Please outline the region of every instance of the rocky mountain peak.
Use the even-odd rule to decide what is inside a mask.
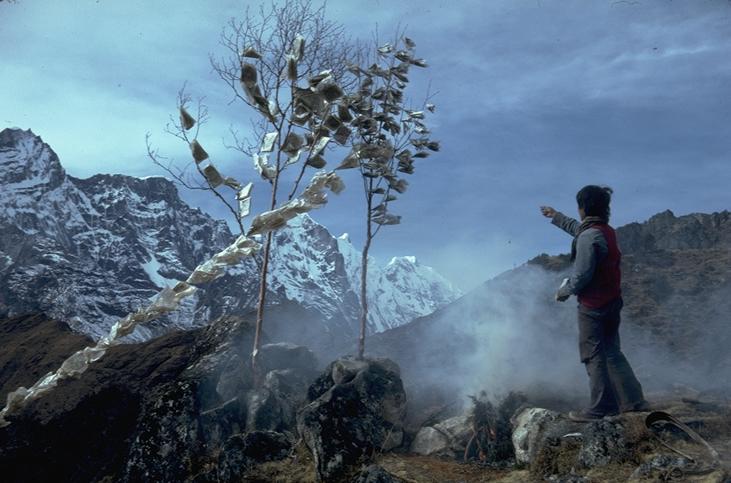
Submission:
[[[30,192],[41,187],[46,190],[55,188],[62,183],[65,177],[65,173],[57,156],[47,144],[29,129],[25,131],[15,128],[8,128],[0,131],[0,183],[3,187],[3,191],[7,193],[11,190],[23,192]]]
[[[410,269],[416,266],[420,265],[416,257],[414,256],[403,256],[399,257],[393,257],[388,263],[387,267],[404,267]]]
[[[731,212],[727,211],[707,214],[699,213],[677,216],[671,210],[666,210],[651,217],[646,223],[631,223],[622,227],[617,230],[621,248],[626,253],[645,252],[649,250],[670,250],[727,248],[731,247]]]
[[[74,179],[76,184],[88,191],[97,193],[108,199],[118,196],[137,199],[141,202],[148,203],[166,202],[171,205],[181,206],[182,204],[177,188],[173,182],[161,176],[157,176],[141,178],[118,174],[98,174],[86,179]]]

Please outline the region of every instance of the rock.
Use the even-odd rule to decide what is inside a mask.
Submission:
[[[394,476],[378,465],[373,464],[363,469],[352,481],[352,483],[402,483],[403,480]]]
[[[127,480],[183,481],[186,476],[194,475],[200,481],[237,477],[247,464],[271,457],[256,453],[262,450],[276,455],[279,448],[289,448],[290,444],[282,433],[293,433],[296,425],[296,410],[306,402],[307,383],[314,377],[314,356],[308,349],[288,344],[271,344],[264,347],[262,360],[267,368],[278,368],[267,371],[260,387],[253,387],[248,351],[239,348],[250,346],[251,325],[231,323],[220,335],[212,328],[198,344],[209,351],[181,374],[180,379],[164,387],[145,405],[135,440],[132,444],[125,474]],[[208,474],[208,461],[218,455],[223,468],[218,476]]]
[[[246,426],[248,431],[260,430],[287,431],[294,431],[296,424],[296,413],[306,402],[306,393],[309,380],[299,369],[286,369],[282,370],[273,370],[267,373],[261,387],[250,390],[247,394],[247,422]]]
[[[276,393],[265,387],[249,390],[246,396],[246,431],[263,430],[279,431],[284,430],[286,424],[282,406],[282,401],[278,398]]]
[[[462,449],[465,447],[473,433],[472,429],[471,418],[469,415],[463,415],[450,418],[439,423],[434,426],[439,431],[447,435],[456,446]]]
[[[235,435],[228,439],[222,449],[218,459],[218,479],[222,482],[238,482],[254,464],[269,461],[283,460],[289,453],[291,449],[291,442],[282,434],[271,431],[254,431],[244,435],[242,434]]]
[[[308,394],[315,398],[297,414],[297,428],[314,457],[318,477],[324,481],[337,481],[347,477],[352,468],[366,461],[374,452],[387,450],[401,443],[403,435],[402,428],[406,405],[406,398],[397,366],[389,360],[371,359],[359,361],[348,358],[333,362],[309,389]]]
[[[285,342],[281,343],[266,344],[261,346],[258,357],[258,361],[259,367],[264,374],[274,370],[294,369],[307,376],[315,377],[317,369],[317,360],[315,354],[309,349],[305,347]]]
[[[548,425],[560,417],[559,413],[550,410],[539,408],[526,408],[514,416],[513,421],[513,431],[512,438],[516,461],[521,464],[530,464],[532,461],[538,448],[538,441]]]
[[[648,461],[640,465],[632,474],[629,481],[639,481],[659,478],[665,475],[671,475],[676,472],[682,475],[682,470],[693,464],[685,458],[676,456],[664,455],[657,455]]]
[[[227,401],[244,393],[251,387],[252,383],[247,376],[250,370],[242,359],[235,362],[233,367],[222,372],[217,381],[215,387],[215,392],[222,400]]]
[[[665,481],[669,480],[686,481],[695,481],[705,483],[725,483],[729,481],[727,471],[720,467],[714,471],[703,472],[699,474],[693,474],[692,471],[698,469],[697,464],[685,458],[674,455],[660,454],[641,464],[632,474],[628,480],[629,483],[647,481]]]
[[[231,436],[244,430],[244,425],[246,418],[245,409],[238,398],[233,398],[221,405],[203,412],[200,416],[200,424],[201,434],[206,446],[212,448],[219,446]]]
[[[146,394],[120,481],[182,481],[194,474],[200,480],[206,478],[204,470],[211,452],[216,451],[236,432],[244,430],[246,423],[245,393],[231,389],[238,386],[242,390],[251,385],[251,378],[239,369],[248,356],[246,352],[238,350],[239,346],[248,347],[253,337],[253,325],[233,317],[220,319],[198,334],[193,352],[199,356],[179,374],[176,380],[160,386]],[[232,380],[236,378],[242,379],[241,385],[220,383],[222,379]],[[222,400],[218,387],[229,387],[222,393],[232,397],[227,400]]]
[[[334,362],[331,373],[331,377],[334,384],[340,384],[345,383],[351,380],[361,371],[366,370],[368,366],[368,362],[364,360],[348,359],[344,359]]]
[[[466,415],[452,417],[433,426],[421,428],[415,437],[410,448],[412,452],[423,455],[434,455],[455,457],[463,454],[467,444],[473,433],[470,416]]]
[[[552,476],[562,478],[574,475],[576,471],[590,470],[589,474],[596,469],[625,465],[637,465],[653,446],[652,439],[644,423],[644,413],[628,413],[617,417],[606,418],[588,423],[577,423],[555,414],[549,414],[540,425],[526,425],[530,450],[521,454],[528,454],[531,474],[536,480]],[[516,423],[522,419],[524,423],[529,422],[531,414],[537,416],[541,414],[533,408],[522,411],[516,417]],[[516,444],[516,454],[520,448],[521,444]]]
[[[201,451],[201,442],[198,438],[200,428],[197,417],[198,411],[192,384],[188,381],[182,380],[168,384],[156,391],[148,404],[144,407],[138,423],[137,433],[131,446],[121,481],[183,481],[195,469],[198,455]]]
[[[410,450],[414,453],[427,456],[436,455],[445,455],[450,452],[450,439],[443,433],[433,427],[423,427],[417,433],[411,445]]]
[[[632,451],[625,436],[625,427],[620,420],[610,420],[605,419],[587,424],[582,432],[583,442],[578,458],[579,463],[586,468],[590,468],[598,466],[605,466],[611,463],[622,463],[630,460],[632,456]]]

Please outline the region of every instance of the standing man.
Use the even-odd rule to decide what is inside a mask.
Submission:
[[[581,361],[585,364],[590,383],[590,406],[582,411],[571,411],[568,416],[574,421],[588,422],[621,412],[649,410],[649,406],[644,398],[641,386],[620,348],[619,328],[622,305],[620,264],[621,256],[614,229],[608,225],[612,188],[589,185],[581,189],[576,196],[581,223],[547,206],[541,206],[542,215],[551,219],[552,223],[573,236],[571,259],[574,265],[573,274],[557,291],[556,300],[565,301],[573,294],[577,295],[578,303],[579,348]]]

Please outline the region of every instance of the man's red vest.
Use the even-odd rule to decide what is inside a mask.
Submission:
[[[621,272],[620,268],[621,258],[621,253],[618,246],[614,229],[607,224],[599,224],[590,226],[601,231],[606,241],[608,249],[607,255],[597,264],[593,278],[581,291],[578,295],[578,299],[579,303],[589,308],[599,308],[613,301],[621,296]]]

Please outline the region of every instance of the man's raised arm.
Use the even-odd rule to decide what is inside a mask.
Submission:
[[[551,218],[551,223],[560,228],[572,236],[576,236],[580,225],[578,221],[565,215],[549,206],[541,206],[540,208],[543,215],[548,218]]]

